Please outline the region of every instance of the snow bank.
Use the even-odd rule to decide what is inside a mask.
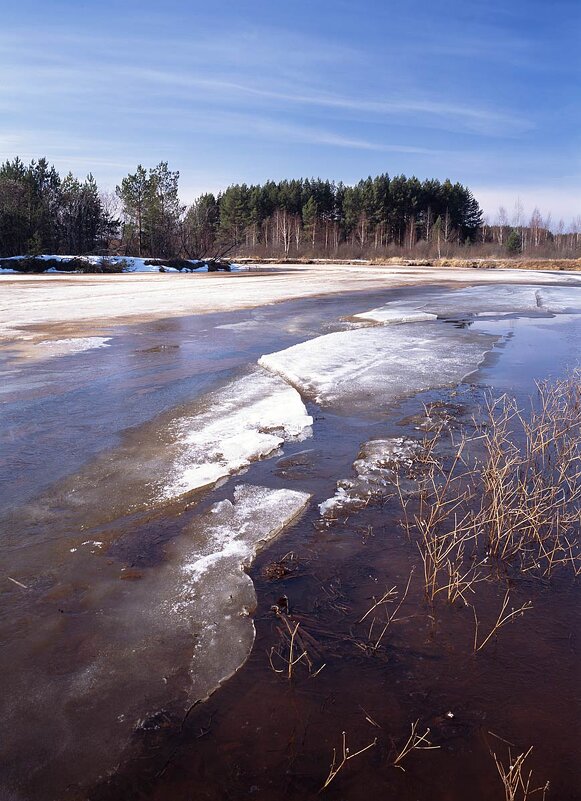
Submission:
[[[248,466],[251,462],[264,457],[277,450],[285,440],[302,438],[309,435],[312,421],[297,391],[276,377],[258,368],[248,375],[233,381],[204,399],[204,408],[197,415],[181,420],[176,435],[181,452],[172,471],[175,478],[164,490],[165,497],[170,498],[213,483]]]
[[[334,496],[319,504],[319,511],[325,519],[334,519],[340,513],[365,506],[371,497],[385,495],[387,488],[393,481],[398,465],[410,466],[421,448],[420,444],[413,440],[401,438],[391,438],[370,441],[362,447],[353,466],[355,478],[341,480],[337,482],[337,489]]]
[[[434,322],[430,323],[375,327],[328,334],[275,353],[262,356],[258,363],[273,373],[281,376],[304,395],[323,405],[345,407],[352,411],[373,412],[391,402],[427,389],[456,384],[477,368],[496,340],[493,336],[475,333]]]

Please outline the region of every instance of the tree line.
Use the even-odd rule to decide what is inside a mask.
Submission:
[[[81,254],[94,252],[103,247],[117,234],[118,222],[109,212],[94,179],[90,173],[82,182],[69,172],[63,179],[44,157],[26,166],[18,157],[0,165],[0,255],[5,256],[42,253],[59,254]]]
[[[272,180],[259,185],[233,184],[219,194],[204,193],[187,207],[179,198],[179,172],[170,170],[167,161],[148,169],[140,165],[121,180],[114,193],[100,192],[91,174],[81,181],[69,172],[63,179],[44,157],[27,165],[18,158],[0,164],[0,256],[43,253],[84,255],[90,253],[169,258],[203,258],[233,255],[288,257],[305,256],[315,257],[409,255],[448,256],[459,250],[491,245],[516,251],[514,231],[518,231],[520,251],[570,236],[563,228],[554,235],[538,213],[528,226],[520,219],[511,225],[502,215],[495,226],[488,223],[470,189],[460,183],[384,174],[364,179],[352,186],[321,179]],[[568,240],[572,249],[580,247],[578,238]]]

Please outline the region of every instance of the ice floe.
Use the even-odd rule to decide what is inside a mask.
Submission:
[[[414,440],[403,438],[389,438],[370,441],[363,445],[353,466],[355,477],[338,481],[335,495],[318,505],[322,516],[327,519],[334,519],[342,512],[365,506],[372,497],[385,494],[388,487],[393,481],[399,466],[411,467],[415,458],[421,449],[421,444]]]
[[[325,406],[334,406],[371,413],[381,410],[386,404],[424,390],[456,384],[477,368],[497,339],[493,336],[450,327],[435,321],[420,324],[403,324],[395,326],[380,326],[328,334],[275,353],[261,356],[259,365],[282,377],[306,396]]]
[[[234,380],[204,399],[204,408],[196,415],[180,420],[176,434],[180,453],[172,472],[175,477],[164,490],[165,497],[170,498],[216,482],[221,478],[247,467],[251,462],[275,452],[286,440],[304,438],[311,433],[312,418],[308,415],[299,393],[285,382],[260,368],[255,368],[250,374]]]
[[[204,544],[191,554],[183,569],[190,582],[198,582],[207,573],[219,567],[223,577],[226,561],[230,569],[239,570],[251,563],[257,551],[278,534],[306,505],[310,497],[308,493],[286,489],[272,489],[256,485],[240,484],[234,488],[234,501],[222,500],[213,505],[207,514],[195,524],[194,529],[203,531]]]

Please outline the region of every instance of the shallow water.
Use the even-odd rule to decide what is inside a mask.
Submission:
[[[172,425],[200,412],[201,399],[246,371],[262,355],[350,325],[339,318],[412,294],[417,302],[430,301],[430,289],[294,302],[251,312],[178,319],[112,331],[110,347],[20,367],[7,357],[2,370],[14,370],[4,397],[0,459],[4,489],[3,539],[5,572],[26,586],[3,582],[2,657],[10,734],[4,741],[9,789],[14,798],[86,797],[77,784],[92,784],[122,758],[124,767],[113,781],[91,792],[94,798],[240,798],[296,798],[317,792],[344,729],[358,749],[377,734],[359,707],[381,725],[381,743],[348,766],[327,792],[355,799],[374,790],[385,798],[465,798],[472,781],[481,784],[480,798],[494,797],[494,766],[487,751],[489,717],[496,715],[494,734],[524,744],[532,720],[537,727],[541,769],[561,773],[561,798],[574,797],[570,746],[555,743],[557,726],[573,732],[577,719],[567,696],[578,662],[571,605],[578,588],[564,581],[553,595],[534,588],[541,617],[505,633],[503,647],[476,663],[466,648],[467,626],[463,618],[445,613],[437,637],[424,615],[403,623],[382,660],[360,655],[350,639],[354,623],[378,584],[402,582],[411,560],[408,544],[398,538],[390,509],[367,509],[329,530],[319,528],[316,504],[333,495],[336,480],[348,475],[361,443],[374,438],[417,434],[412,424],[400,425],[427,401],[444,398],[469,417],[486,386],[527,396],[536,378],[563,374],[577,360],[581,317],[574,315],[488,318],[448,318],[447,326],[470,326],[470,336],[498,336],[497,347],[456,396],[440,390],[368,410],[306,405],[314,420],[311,438],[289,443],[222,487],[168,500],[156,495],[156,479],[166,486],[173,463],[159,457]],[[172,624],[156,603],[145,617],[148,599],[174,598],[178,590],[174,568],[187,537],[200,548],[199,519],[216,502],[229,497],[238,483],[308,492],[314,497],[308,512],[251,568],[258,589],[257,642],[245,667],[182,725],[184,711],[191,703],[192,627]],[[265,654],[273,644],[277,623],[268,607],[284,593],[320,642],[324,671],[290,686],[272,671]],[[406,741],[408,723],[418,718],[438,732],[441,750],[412,756],[414,771],[388,767],[389,738]],[[260,578],[262,567],[291,551],[297,555],[299,570],[279,582]],[[547,670],[555,679],[551,704],[538,702]],[[415,615],[422,601],[413,587],[406,603]],[[492,610],[498,599],[492,591],[486,609]],[[453,707],[453,724],[440,717]],[[250,644],[241,643],[240,662]]]

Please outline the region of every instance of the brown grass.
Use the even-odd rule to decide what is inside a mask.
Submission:
[[[549,787],[549,781],[544,786],[531,789],[532,771],[525,772],[525,762],[533,750],[531,746],[528,750],[513,758],[510,748],[508,754],[508,765],[506,766],[500,761],[495,753],[492,754],[505,792],[505,801],[527,801],[534,793],[542,793],[541,797],[544,801]]]
[[[406,495],[396,478],[396,488],[402,513],[401,522],[411,542],[415,542],[421,555],[425,596],[432,607],[440,598],[471,606],[478,583],[501,576],[524,574],[550,579],[556,570],[566,568],[578,576],[581,572],[581,556],[578,539],[581,516],[581,374],[577,370],[569,379],[539,383],[537,394],[527,412],[519,409],[514,399],[507,396],[488,401],[482,422],[470,439],[463,433],[459,442],[445,441],[446,434],[453,435],[443,425],[426,437],[421,457],[416,466],[419,476],[417,494]],[[497,619],[486,637],[479,639],[479,621],[475,610],[476,626],[474,652],[480,651],[503,626],[521,616],[531,605],[529,601],[516,609],[508,609],[509,596],[507,591]]]

